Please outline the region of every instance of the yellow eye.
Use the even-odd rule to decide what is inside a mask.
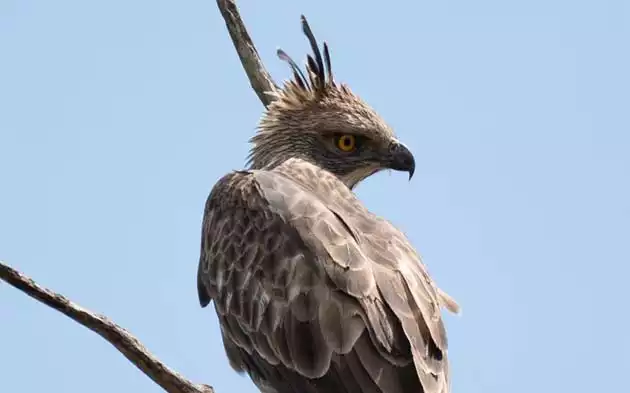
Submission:
[[[345,134],[347,135],[342,135],[337,138],[336,144],[339,149],[345,152],[350,152],[354,150],[356,146],[356,140],[354,135],[353,135]]]

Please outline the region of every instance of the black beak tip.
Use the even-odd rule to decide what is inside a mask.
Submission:
[[[409,175],[409,181],[411,181],[415,171],[415,160],[413,155],[409,149],[402,144],[398,143],[392,146],[391,169],[402,171],[407,171]]]

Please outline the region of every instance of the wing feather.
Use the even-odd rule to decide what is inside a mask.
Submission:
[[[270,171],[259,170],[234,172],[225,176],[216,184],[207,200],[203,224],[198,280],[199,301],[203,307],[213,301],[220,320],[225,348],[232,368],[249,374],[262,391],[285,393],[297,391],[311,393],[360,391],[379,393],[448,392],[448,362],[446,358],[446,336],[439,312],[440,300],[446,299],[429,278],[418,256],[403,235],[387,222],[369,213],[349,190],[331,175],[303,162],[292,161]]]

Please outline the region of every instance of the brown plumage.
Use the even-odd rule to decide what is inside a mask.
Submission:
[[[382,169],[406,170],[412,175],[415,163],[409,150],[401,144],[378,114],[345,86],[334,83],[327,44],[322,57],[307,21],[302,17],[303,28],[315,54],[307,58],[307,76],[303,75],[291,58],[279,49],[278,56],[289,63],[295,78],[286,83],[261,120],[250,156],[250,170],[230,172],[216,183],[207,200],[204,214],[198,275],[199,301],[204,307],[213,301],[220,322],[225,350],[232,367],[239,372],[246,372],[263,393],[447,393],[449,382],[446,334],[440,312],[441,305],[457,312],[458,305],[434,284],[417,254],[405,236],[387,221],[369,212],[351,191],[361,180]]]

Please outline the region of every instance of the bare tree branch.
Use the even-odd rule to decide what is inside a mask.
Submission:
[[[277,87],[272,78],[265,68],[241,18],[234,0],[217,0],[218,6],[224,19],[232,41],[246,73],[250,81],[251,86],[263,104],[266,108],[273,101],[273,97],[265,93],[275,91]]]
[[[62,295],[41,286],[27,276],[0,261],[0,278],[4,281],[42,303],[58,311],[101,336],[116,348],[139,369],[167,392],[172,393],[213,393],[212,386],[201,384],[195,384],[170,368],[147,350],[141,342],[127,331],[106,317],[95,313],[80,306]],[[234,0],[217,0],[217,4],[224,19],[235,48],[253,89],[265,107],[273,101],[273,97],[266,93],[276,91],[278,88],[264,66],[241,18]]]
[[[41,286],[27,276],[0,261],[0,278],[9,284],[48,306],[60,312],[103,337],[114,346],[129,360],[145,374],[169,393],[212,393],[213,389],[207,385],[200,385],[194,384],[166,365],[148,351],[141,342],[127,331],[103,315],[99,315],[78,305],[62,295]]]

